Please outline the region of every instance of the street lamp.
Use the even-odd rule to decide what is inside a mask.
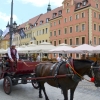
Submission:
[[[13,0],[12,0],[11,5],[11,14],[10,23],[9,25],[9,21],[6,27],[10,28],[9,29],[10,35],[10,48],[12,44],[12,36],[15,31],[16,31],[17,25],[15,21],[14,22],[13,24]]]

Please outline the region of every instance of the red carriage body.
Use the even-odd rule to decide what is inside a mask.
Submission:
[[[36,87],[37,82],[33,80],[27,80],[27,78],[34,78],[35,76],[35,68],[37,64],[38,66],[39,62],[24,61],[18,61],[16,64],[16,66],[11,66],[11,62],[10,62],[6,60],[2,59],[3,60],[0,60],[1,61],[0,70],[0,79],[3,79],[4,77],[3,86],[4,90],[6,94],[10,94],[12,90],[12,86],[19,84],[22,84],[32,83],[32,84],[34,88],[38,88],[38,84]],[[9,67],[6,66],[7,61],[9,63]],[[19,82],[20,79],[20,83]]]

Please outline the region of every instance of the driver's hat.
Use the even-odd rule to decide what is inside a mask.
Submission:
[[[16,46],[15,42],[14,44],[13,42],[11,46]]]

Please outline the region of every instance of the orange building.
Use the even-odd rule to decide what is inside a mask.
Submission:
[[[62,4],[63,4],[61,12],[57,12],[53,13],[53,17],[56,17],[50,20],[50,22],[51,27],[50,28],[50,40],[52,44],[56,46],[57,45],[61,43],[65,43],[70,45],[73,46],[77,46],[85,43],[89,44],[96,45],[100,44],[100,0],[64,0]],[[60,17],[57,13],[60,13],[61,15]]]
[[[79,45],[85,43],[89,44],[91,43],[92,45],[96,45],[100,44],[100,32],[99,34],[100,30],[100,6],[99,4],[100,2],[95,1],[97,0],[90,1],[92,0],[70,0],[70,2],[66,2],[69,0],[64,0],[63,4],[62,15],[63,16],[58,16],[57,13],[59,12],[54,12],[56,13],[52,14],[56,16],[56,18],[50,20],[51,27],[50,28],[50,39],[52,42],[52,44],[57,45],[64,42],[70,45],[74,46]]]

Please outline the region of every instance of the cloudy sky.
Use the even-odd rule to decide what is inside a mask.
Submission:
[[[47,6],[49,2],[50,1],[51,7],[53,9],[57,7],[62,5],[63,0],[14,0],[12,1],[14,1],[14,4],[13,13],[14,11],[13,15],[13,19],[19,24],[26,22],[27,20],[37,15],[42,13],[46,13],[47,9]],[[0,0],[0,29],[4,30],[5,29],[8,22],[10,18],[11,8],[11,2],[12,0],[4,0]]]

